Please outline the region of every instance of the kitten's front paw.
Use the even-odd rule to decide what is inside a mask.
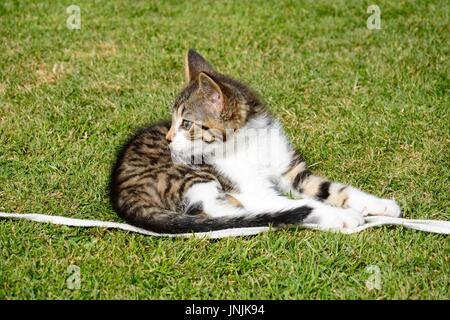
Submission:
[[[386,199],[375,198],[367,203],[364,207],[362,211],[363,215],[377,215],[393,217],[401,217],[402,214],[399,206],[394,200]]]
[[[336,208],[328,206],[322,206],[314,210],[314,214],[308,219],[304,222],[308,222],[317,224],[321,227],[327,229],[337,230],[347,228],[352,229],[364,224],[364,219],[362,214],[352,209],[344,209]]]
[[[394,217],[401,217],[402,213],[400,208],[396,201],[388,199],[382,199],[362,192],[358,190],[352,190],[349,195],[349,199],[348,201],[349,207],[361,213],[365,216],[370,215],[376,215]]]

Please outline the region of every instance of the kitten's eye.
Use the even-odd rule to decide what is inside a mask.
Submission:
[[[192,127],[193,123],[192,121],[187,120],[183,120],[181,126],[184,128],[182,129],[188,130]]]

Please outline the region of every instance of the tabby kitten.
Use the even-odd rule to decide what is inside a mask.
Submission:
[[[257,95],[245,85],[216,71],[205,59],[193,50],[189,50],[186,56],[185,67],[187,84],[176,99],[172,109],[172,120],[154,124],[141,130],[125,144],[119,154],[111,176],[110,194],[113,207],[128,223],[156,232],[175,234],[272,225],[276,227],[306,223],[316,223],[325,228],[353,228],[363,224],[365,215],[383,215],[397,217],[401,215],[401,210],[395,201],[376,197],[344,184],[333,182],[312,174],[302,157],[291,146],[279,121],[272,117]],[[287,192],[293,195],[294,199],[286,197]]]

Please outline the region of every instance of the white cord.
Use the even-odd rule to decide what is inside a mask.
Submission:
[[[263,227],[238,228],[196,233],[172,234],[156,233],[124,223],[111,222],[98,220],[80,219],[40,214],[30,214],[8,213],[0,212],[0,218],[15,218],[29,220],[37,222],[43,222],[61,225],[81,227],[95,227],[120,229],[139,233],[152,236],[181,237],[191,237],[216,239],[220,238],[253,235],[271,230],[275,230],[277,228]],[[368,228],[384,225],[400,225],[407,228],[428,232],[442,234],[450,234],[450,221],[434,220],[409,219],[380,216],[370,216],[365,218],[366,223],[353,229],[348,229],[330,230],[315,224],[302,224],[301,227],[324,231],[335,231],[347,234],[357,233]]]

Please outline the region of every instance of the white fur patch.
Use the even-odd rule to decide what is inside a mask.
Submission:
[[[195,184],[189,188],[185,195],[185,200],[187,201],[187,205],[193,205],[191,204],[201,203],[203,207],[203,211],[209,216],[214,217],[227,216],[238,215],[246,213],[245,211],[239,208],[229,205],[218,199],[219,195],[220,185],[215,181],[204,183],[199,183]]]
[[[241,194],[245,197],[253,195],[258,196],[255,198],[263,198],[277,195],[274,189],[283,172],[287,169],[291,161],[291,148],[283,132],[279,123],[274,121],[268,126],[269,120],[263,115],[252,120],[245,126],[237,131],[234,139],[228,141],[221,146],[222,149],[216,152],[217,156],[211,159],[212,164],[223,174],[235,182]]]

